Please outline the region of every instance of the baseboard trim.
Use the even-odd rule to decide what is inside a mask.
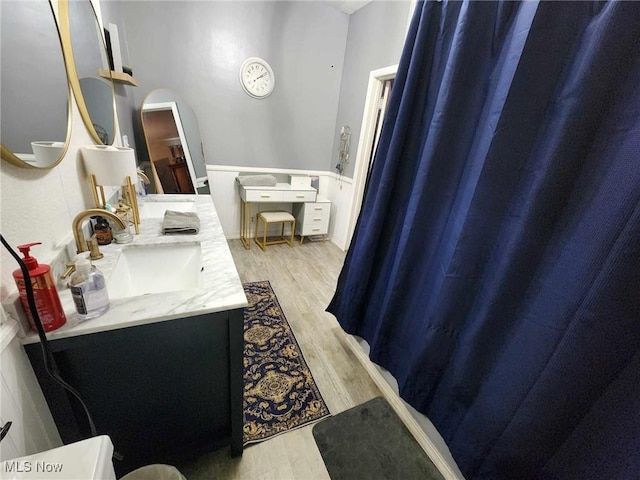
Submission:
[[[447,461],[440,453],[429,437],[407,409],[403,401],[381,374],[378,369],[368,356],[362,349],[354,337],[345,333],[344,336],[348,345],[383,394],[383,395],[403,422],[415,439],[432,461],[446,480],[465,480],[453,470]]]
[[[339,246],[333,239],[331,236],[327,236],[326,241],[331,243],[343,251],[345,250]],[[231,240],[240,240],[240,235],[238,234],[234,234],[234,235],[226,237],[225,237],[228,241]],[[294,245],[297,246],[299,245],[299,237],[296,235],[294,242]],[[305,243],[315,241],[322,242],[322,240],[306,240]],[[252,238],[248,239],[252,241]],[[252,247],[256,245],[252,244]]]

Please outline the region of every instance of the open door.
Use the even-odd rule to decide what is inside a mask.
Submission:
[[[398,64],[387,67],[370,72],[367,92],[356,157],[355,168],[353,182],[354,187],[352,201],[352,206],[348,231],[346,248],[351,241],[362,204],[365,189],[373,162],[390,96],[391,90],[397,72]]]

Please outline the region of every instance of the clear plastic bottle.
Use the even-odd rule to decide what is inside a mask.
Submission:
[[[103,314],[109,310],[110,305],[104,276],[96,267],[92,265],[89,259],[83,256],[78,256],[75,261],[75,271],[71,277],[68,285],[72,294],[78,316],[84,320],[94,318]]]

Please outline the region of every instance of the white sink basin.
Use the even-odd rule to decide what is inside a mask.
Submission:
[[[115,299],[201,288],[202,284],[203,266],[201,246],[199,242],[167,244],[124,247],[117,260],[112,273],[107,283],[107,289],[110,299]]]
[[[195,205],[194,201],[160,201],[156,202],[145,202],[140,210],[140,218],[163,218],[165,211],[169,210],[181,212],[192,212],[196,211]]]

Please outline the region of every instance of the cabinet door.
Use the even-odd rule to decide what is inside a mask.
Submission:
[[[231,443],[232,437],[241,438],[242,380],[242,337],[234,331],[243,326],[232,311],[174,320],[52,341],[56,361],[64,378],[79,391],[93,417],[98,433],[110,435],[115,450],[124,456],[124,460],[113,462],[118,476],[146,464],[183,460]],[[40,345],[27,345],[29,356],[41,384],[64,443],[88,437],[90,433],[81,407],[46,376],[43,366]]]

